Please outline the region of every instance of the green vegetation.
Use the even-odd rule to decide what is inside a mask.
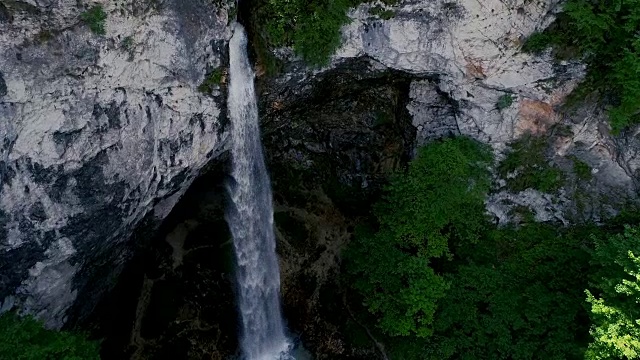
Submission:
[[[511,149],[504,160],[498,165],[498,171],[502,177],[506,179],[508,189],[518,192],[526,189],[531,188],[544,192],[553,192],[557,190],[562,186],[564,179],[562,171],[556,167],[549,165],[545,157],[545,152],[547,148],[547,140],[542,137],[537,137],[530,135],[526,135],[509,145]],[[516,176],[509,176],[514,173]]]
[[[488,231],[480,243],[459,248],[458,255],[465,260],[457,263],[456,270],[448,276],[451,286],[449,291],[439,304],[439,311],[435,319],[435,334],[429,346],[434,359],[464,358],[473,359],[575,359],[580,357],[586,345],[581,340],[587,335],[585,323],[580,321],[585,315],[583,302],[584,294],[583,290],[587,283],[588,255],[582,245],[582,238],[571,232],[559,232],[555,227],[533,223],[518,229],[510,228]]]
[[[264,0],[255,9],[255,15],[256,35],[260,37],[261,44],[256,45],[261,60],[271,72],[277,67],[269,52],[273,48],[281,46],[292,46],[297,54],[303,58],[310,66],[321,66],[326,64],[330,57],[341,44],[341,27],[347,23],[349,19],[346,14],[349,8],[357,5],[363,0]],[[377,14],[383,18],[389,18],[396,14],[389,10]],[[398,0],[384,0],[385,4],[390,5],[395,4]]]
[[[133,45],[133,37],[131,36],[127,36],[121,41],[121,45],[124,50],[129,51],[132,49]]]
[[[223,69],[219,67],[214,69],[207,75],[202,83],[198,86],[198,90],[203,93],[208,94],[212,92],[214,88],[218,86],[222,83],[223,73]]]
[[[514,99],[512,95],[510,94],[504,94],[499,98],[497,103],[496,106],[498,110],[502,110],[507,108],[511,106],[513,103]]]
[[[433,143],[420,150],[419,154],[406,173],[393,178],[384,199],[374,210],[379,229],[374,233],[366,229],[361,229],[348,256],[351,260],[351,272],[354,276],[354,287],[361,293],[370,312],[379,316],[379,326],[386,333],[392,335],[415,335],[428,338],[432,333],[432,323],[437,301],[442,298],[449,286],[446,280],[429,266],[436,259],[450,257],[448,246],[449,241],[474,243],[485,225],[483,200],[490,187],[488,167],[492,157],[489,149],[468,138],[455,138]]]
[[[349,21],[346,13],[350,4],[348,0],[267,0],[265,6],[261,9],[263,22],[259,27],[264,27],[261,32],[269,48],[278,46],[291,45],[297,54],[301,56],[309,65],[318,66],[326,64],[331,55],[339,47],[341,40],[340,27]]]
[[[374,208],[372,223],[359,228],[346,254],[347,282],[356,292],[368,314],[361,313],[361,319],[377,324],[376,336],[383,341],[391,359],[414,360],[469,359],[493,360],[558,359],[640,359],[640,256],[640,228],[628,228],[621,234],[621,224],[638,219],[624,215],[602,227],[587,225],[567,227],[529,222],[522,226],[497,228],[486,217],[483,203],[489,188],[489,166],[491,162],[490,150],[469,139],[457,138],[430,144],[421,149],[407,171],[392,178],[384,196]],[[538,154],[547,146],[539,138],[527,138],[524,153],[517,160],[538,162]],[[534,154],[527,152],[529,148],[538,149]]]
[[[369,9],[369,14],[380,17],[381,19],[388,20],[394,17],[395,15],[395,11],[391,10],[386,10],[380,6],[376,6]]]
[[[586,291],[588,302],[591,306],[591,317],[593,324],[591,331],[593,340],[589,345],[586,355],[586,359],[640,359],[640,227],[627,227],[623,233],[610,236],[605,240],[597,238],[592,264],[600,269],[594,277],[594,291]]]
[[[591,170],[592,170],[590,166],[586,163],[575,156],[569,156],[568,158],[573,161],[574,168],[574,172],[578,178],[578,179],[582,180],[587,181],[591,180],[593,176]]]
[[[49,30],[45,30],[47,29],[40,31],[36,37],[38,42],[40,43],[44,43],[50,40],[54,37],[54,34]]]
[[[82,20],[88,25],[92,32],[98,35],[105,35],[105,22],[107,15],[104,11],[102,5],[97,5],[84,12],[80,15]]]
[[[84,335],[70,332],[46,330],[41,323],[29,317],[21,318],[12,313],[5,313],[0,318],[0,359],[42,360],[46,359],[65,360],[85,360],[100,359],[99,352],[99,342],[87,340]]]
[[[602,98],[610,107],[608,112],[612,129],[616,133],[628,126],[640,122],[640,58],[640,38],[637,33],[640,29],[640,0],[568,0],[564,7],[564,11],[553,25],[544,32],[532,35],[524,45],[523,50],[531,52],[539,52],[550,46],[554,48],[557,56],[563,58],[582,58],[588,63],[588,72],[586,80],[577,91],[582,93],[599,90]]]

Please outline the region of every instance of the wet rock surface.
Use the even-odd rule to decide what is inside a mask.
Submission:
[[[208,165],[208,172],[196,180],[179,203],[165,221],[155,236],[142,238],[138,243],[139,248],[129,268],[123,273],[121,285],[102,303],[93,322],[99,324],[98,332],[105,334],[107,339],[103,347],[102,358],[107,359],[225,359],[235,354],[237,347],[237,317],[235,305],[233,266],[234,257],[231,239],[224,218],[225,193],[223,183],[229,157],[224,156]],[[125,316],[111,317],[116,312]],[[127,287],[126,278],[131,282]]]

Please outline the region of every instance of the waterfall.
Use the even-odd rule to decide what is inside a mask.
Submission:
[[[273,209],[270,182],[263,156],[254,83],[254,75],[247,56],[247,37],[242,25],[235,24],[234,32],[229,44],[230,60],[228,105],[231,122],[231,149],[233,182],[226,186],[232,202],[226,216],[233,238],[237,263],[238,303],[241,319],[241,331],[240,344],[243,360],[273,360],[291,358],[286,353],[289,347],[289,342],[286,336],[281,312],[279,295],[280,281],[278,261],[275,249],[275,238],[273,228]]]

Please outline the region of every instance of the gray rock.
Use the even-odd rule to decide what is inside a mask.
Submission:
[[[3,76],[2,72],[0,72],[0,97],[5,96],[7,93],[7,88],[6,83]]]
[[[204,165],[223,151],[226,135],[223,122],[219,120],[223,99],[203,95],[195,89],[203,79],[207,68],[220,66],[223,54],[220,50],[229,36],[226,13],[213,6],[191,1],[127,1],[119,4],[101,0],[107,16],[105,37],[96,36],[81,24],[75,1],[38,1],[15,11],[13,22],[0,22],[0,172],[0,301],[36,315],[52,327],[84,319],[104,293],[112,287],[119,272],[131,254],[130,234],[145,218],[152,224],[162,220]],[[127,46],[123,45],[124,38],[132,39]]]
[[[362,4],[350,14],[352,22],[343,28],[344,43],[333,58],[333,67],[346,59],[366,56],[389,68],[434,79],[429,81],[412,82],[408,108],[417,129],[417,145],[448,134],[468,135],[492,145],[498,158],[502,158],[508,143],[528,132],[541,135],[551,135],[553,152],[549,154],[557,163],[568,162],[565,156],[575,155],[591,164],[596,174],[593,183],[584,184],[597,195],[588,200],[593,207],[590,217],[596,221],[615,214],[625,201],[638,202],[639,161],[637,128],[616,138],[609,134],[606,114],[590,100],[572,114],[565,114],[559,107],[584,76],[585,66],[577,62],[558,63],[548,54],[538,56],[522,53],[521,44],[530,34],[549,25],[559,10],[559,0],[532,1],[474,0],[446,1],[408,0],[387,8],[394,10],[395,16],[387,21],[370,16],[369,10],[373,4]],[[578,217],[585,218],[585,209],[578,211],[574,195],[575,189],[570,182],[565,190],[568,199],[554,199],[553,211],[541,212],[540,198],[527,194],[498,195],[501,203],[510,202],[510,207],[526,205],[529,201],[541,221]],[[509,107],[499,110],[496,105],[502,96],[511,96],[515,102]],[[569,128],[574,135],[569,137],[551,134],[557,126]],[[489,210],[499,208],[490,199]],[[570,165],[564,169],[571,172]]]

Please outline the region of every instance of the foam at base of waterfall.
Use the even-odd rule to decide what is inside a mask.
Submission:
[[[274,349],[267,351],[263,354],[256,358],[250,360],[298,360],[290,354],[293,347],[293,345],[288,339]]]

